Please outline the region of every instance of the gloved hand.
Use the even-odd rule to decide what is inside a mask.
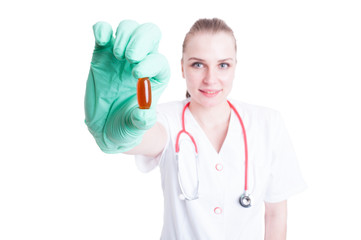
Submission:
[[[107,153],[115,153],[128,151],[136,146],[141,142],[143,134],[155,124],[156,120],[156,114],[155,109],[158,99],[168,83],[170,76],[170,71],[168,63],[165,57],[157,52],[158,45],[161,35],[159,28],[155,24],[148,23],[140,25],[132,20],[125,20],[120,23],[117,29],[115,39],[113,35],[112,27],[108,23],[102,22],[96,23],[93,28],[96,43],[92,58],[91,65],[86,87],[85,102],[85,122],[101,150]],[[138,79],[142,77],[149,77],[151,82],[152,94],[152,105],[150,109],[146,110],[138,108],[136,87]]]

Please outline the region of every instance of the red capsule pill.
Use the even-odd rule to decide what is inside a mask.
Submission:
[[[150,81],[148,77],[144,77],[146,78],[140,78],[138,79],[137,88],[137,92],[138,104],[140,109],[149,109],[151,105],[152,100],[151,91],[151,86]]]

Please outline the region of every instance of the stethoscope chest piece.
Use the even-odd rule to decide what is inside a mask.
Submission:
[[[246,193],[244,193],[240,196],[239,201],[240,205],[245,208],[249,208],[251,205],[251,199],[249,194],[245,192]]]

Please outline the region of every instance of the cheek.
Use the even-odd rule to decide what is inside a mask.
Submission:
[[[222,74],[221,78],[224,85],[227,85],[232,86],[233,80],[235,76],[235,75],[234,71],[227,71],[223,73]]]
[[[192,79],[194,78],[188,77],[186,77],[186,82],[187,88],[190,92],[196,85],[196,82]]]
[[[186,84],[188,92],[192,95],[194,95],[196,90],[198,89],[202,78],[197,73],[193,72],[191,73],[189,72],[185,74]]]
[[[185,73],[185,77],[191,79],[195,79],[199,78],[203,75],[203,71],[200,69],[198,69],[186,68],[184,72]]]
[[[184,72],[184,78],[186,79],[187,85],[192,85],[196,84],[202,80],[204,75],[203,71],[199,70],[197,70],[195,71],[191,69],[187,71],[187,68]]]

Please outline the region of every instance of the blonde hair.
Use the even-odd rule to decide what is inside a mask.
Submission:
[[[188,33],[186,35],[183,42],[182,49],[182,53],[184,53],[188,42],[190,38],[198,33],[210,33],[214,34],[218,33],[223,32],[230,34],[233,38],[235,43],[235,51],[237,51],[236,39],[235,38],[233,31],[223,20],[216,18],[209,19],[205,18],[204,18],[197,20],[190,29]],[[187,90],[186,97],[188,98],[191,96]]]

